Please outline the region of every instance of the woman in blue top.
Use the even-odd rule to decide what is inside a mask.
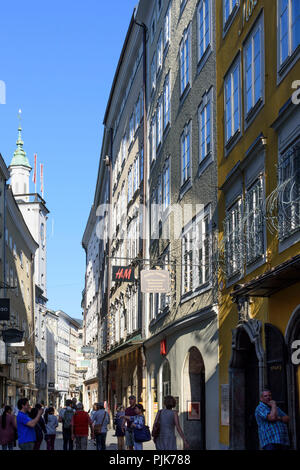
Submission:
[[[125,419],[132,422],[131,427],[132,425],[132,428],[142,429],[145,424],[145,418],[143,414],[144,410],[142,405],[138,403],[135,407],[135,411],[136,415],[134,416],[124,416]],[[134,449],[137,450],[143,450],[143,443],[141,442],[136,442],[134,439]]]

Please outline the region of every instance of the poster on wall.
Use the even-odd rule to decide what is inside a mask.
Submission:
[[[187,403],[187,407],[188,411],[187,418],[189,420],[200,420],[200,402],[196,402],[188,401]]]

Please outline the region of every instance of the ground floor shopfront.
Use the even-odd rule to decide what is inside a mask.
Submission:
[[[223,345],[223,352],[220,362],[220,372],[221,420],[220,435],[222,444],[234,450],[252,450],[259,449],[259,445],[255,409],[259,402],[260,394],[264,388],[269,388],[278,406],[290,416],[289,430],[292,449],[300,449],[300,351],[297,355],[300,345],[300,329],[299,276],[300,260],[295,258],[252,281],[237,288],[231,295],[233,300],[237,305],[237,316],[232,312],[232,317],[238,320],[232,329],[232,337],[230,343],[228,336],[226,343],[223,329],[229,325],[222,321],[220,333]],[[228,387],[228,394],[223,394],[224,387]]]
[[[95,377],[88,380],[83,383],[83,393],[82,391],[84,410],[87,411],[92,410],[93,406],[93,404],[98,402],[100,401],[99,392],[99,378]],[[76,397],[78,399],[79,395],[78,393]]]
[[[192,449],[219,449],[217,430],[219,426],[218,417],[218,322],[216,309],[204,309],[200,311],[183,318],[168,326],[144,343],[147,373],[147,394],[146,406],[148,423],[152,426],[158,410],[162,408],[165,395],[172,395],[176,398],[177,406],[181,426]],[[180,450],[182,443],[180,437],[177,444]]]

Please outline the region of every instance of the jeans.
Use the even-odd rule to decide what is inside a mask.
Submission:
[[[72,451],[73,449],[73,441],[71,437],[71,429],[63,429],[63,450],[66,451],[68,450]],[[69,449],[68,448],[69,445]]]
[[[143,444],[142,442],[138,442],[134,441],[134,450],[143,450]]]
[[[56,435],[54,434],[52,435],[48,435],[46,436],[47,450],[54,450],[54,446]]]
[[[106,442],[105,444],[106,438],[106,434],[108,433],[99,433],[101,434],[96,434],[96,450],[106,450]]]
[[[263,450],[288,450],[288,446],[281,444],[272,443],[265,445],[263,448]]]
[[[2,450],[13,450],[14,444],[14,442],[9,442],[9,443],[2,445]]]
[[[87,450],[88,437],[86,436],[77,436],[75,437],[76,445],[76,450]]]
[[[34,448],[35,442],[27,442],[25,443],[19,443],[19,446],[21,450],[33,450]]]

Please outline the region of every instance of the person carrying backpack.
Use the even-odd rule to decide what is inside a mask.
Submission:
[[[72,428],[72,420],[74,413],[74,411],[72,407],[72,400],[66,400],[66,407],[62,410],[61,410],[59,418],[59,422],[62,422],[63,438],[63,449],[64,451],[69,450],[73,450]]]

